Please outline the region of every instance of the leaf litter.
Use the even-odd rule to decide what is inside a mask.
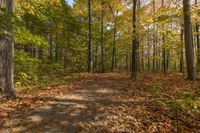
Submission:
[[[64,85],[56,86],[51,86],[44,90],[39,90],[39,91],[27,94],[20,92],[16,100],[3,101],[0,106],[0,132],[24,132],[28,133],[37,132],[46,132],[93,133],[167,133],[176,132],[177,128],[174,111],[169,106],[165,106],[157,101],[161,96],[170,100],[171,99],[175,98],[180,90],[186,90],[194,93],[199,90],[200,86],[199,81],[195,81],[193,82],[185,80],[180,74],[169,74],[164,76],[160,74],[141,74],[137,83],[129,79],[130,73],[106,73],[104,74],[100,74],[86,75],[77,79],[75,79]],[[179,131],[191,133],[200,133],[200,116],[199,112],[195,113],[192,113],[188,110],[181,110],[179,114]],[[157,90],[154,95],[153,90]]]

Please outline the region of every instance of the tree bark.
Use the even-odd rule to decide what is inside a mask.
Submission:
[[[59,47],[57,41],[57,35],[56,33],[55,40],[56,44],[54,45],[56,45],[55,48],[55,61],[58,61],[58,51]]]
[[[200,67],[200,44],[199,31],[199,26],[198,21],[195,25],[197,35],[196,38],[197,43],[196,41],[197,45],[197,66]],[[197,0],[195,0],[195,4],[197,7],[198,3]]]
[[[101,71],[104,72],[105,71],[104,68],[104,0],[102,0],[102,5],[101,18]]]
[[[51,30],[52,31],[50,28],[49,41],[49,60],[51,60],[52,62],[53,58],[53,38]]]
[[[156,27],[154,22],[153,24],[153,71],[155,71],[156,67],[156,42],[155,31]],[[153,6],[154,20],[155,18],[155,0],[153,0]]]
[[[116,25],[117,21],[116,23],[116,17],[113,11],[114,28],[113,41],[113,45],[112,58],[112,66],[111,71],[113,72],[116,66],[116,37],[117,23]],[[118,15],[118,10],[117,13]]]
[[[184,40],[183,36],[185,36],[183,34],[184,30],[183,32],[183,27],[181,24],[181,35],[180,33],[181,42],[180,55],[180,68],[179,72],[182,73],[184,72],[184,56],[183,53],[184,55],[183,50],[183,38]]]
[[[93,52],[92,45],[92,23],[91,8],[91,0],[88,0],[88,19],[89,17],[88,21],[89,31],[88,38],[89,36],[88,52],[88,72],[91,73],[93,72],[93,57],[92,50]]]
[[[142,52],[141,53],[136,51],[137,53],[137,59],[138,67],[138,71],[141,72],[143,71],[143,61],[142,63],[143,59],[143,50],[141,45],[139,44],[143,44],[139,41],[141,41],[140,38],[140,30],[139,32],[140,28],[138,25],[137,38],[137,49],[141,49]],[[137,13],[136,16],[137,19],[136,20],[137,22],[135,23],[139,24],[140,22],[140,16],[141,2],[140,0],[137,0],[137,5],[136,10],[137,8],[136,13]]]
[[[14,50],[13,33],[13,27],[12,22],[13,4],[13,0],[0,0],[0,7],[1,7],[5,8],[7,13],[8,13],[8,15],[7,17],[11,18],[10,19],[8,23],[8,27],[5,30],[11,34],[9,36],[5,35],[1,35],[0,38],[0,88],[2,88],[4,92],[6,97],[9,98],[15,98],[16,96],[14,91],[13,82],[13,56]]]
[[[197,39],[196,38],[197,44],[197,61],[199,67],[200,65],[200,45],[199,32],[199,27],[198,23],[196,23],[196,27]]]
[[[165,39],[165,33],[162,34],[163,47],[162,52],[163,50],[163,56],[162,54],[163,58],[163,71],[166,75],[167,71],[166,60],[166,52]],[[162,6],[164,9],[164,0],[162,0]],[[161,26],[164,28],[164,24]],[[163,30],[164,30],[165,29],[163,29]]]
[[[136,33],[137,35],[136,28],[136,22],[137,22],[136,18],[136,14],[137,0],[133,0],[133,17],[132,15],[133,19],[132,25],[133,27],[133,31],[132,35],[133,33],[132,42],[132,70],[131,79],[136,80],[137,80],[137,73],[138,69],[137,62],[137,40]]]
[[[126,60],[126,70],[127,72],[129,68],[129,64],[128,66],[129,63],[129,59],[128,61],[129,57],[129,48],[127,47]]]
[[[183,0],[183,7],[184,23],[184,29],[185,43],[186,59],[187,68],[188,78],[190,80],[195,80],[196,78],[196,74],[194,66],[194,51],[193,46],[192,33],[192,29],[190,13],[190,7],[189,0]]]
[[[167,69],[166,67],[167,70],[170,69],[171,64],[170,57],[171,54],[169,48],[166,52],[166,65]]]
[[[150,37],[149,32],[150,34],[149,25],[148,27],[148,31],[147,29],[148,34],[147,41],[147,45],[148,51],[147,49],[148,55],[147,59],[148,57],[147,61],[148,59],[147,68],[148,66],[148,71],[150,71],[150,66],[151,68],[150,64],[151,66],[150,60],[151,52],[150,51],[151,47],[150,46],[150,40],[149,35]]]
[[[94,62],[95,66],[94,64],[94,70],[92,71],[96,72],[94,71],[98,72],[98,46],[96,46],[95,49],[95,54],[94,58],[95,56],[95,62],[94,60],[95,64]]]

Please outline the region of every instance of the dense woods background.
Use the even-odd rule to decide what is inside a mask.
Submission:
[[[76,0],[71,8],[64,0],[36,0],[32,1],[20,0],[15,1],[13,15],[12,9],[8,9],[8,13],[2,6],[1,11],[1,36],[9,37],[11,34],[9,28],[13,25],[14,36],[13,40],[15,44],[14,65],[15,63],[14,71],[15,85],[27,84],[31,83],[38,82],[43,78],[54,78],[55,76],[64,75],[71,73],[90,71],[98,72],[102,71],[104,72],[125,70],[130,72],[130,70],[142,72],[180,72],[184,73],[186,70],[185,52],[187,56],[187,53],[184,49],[184,39],[190,38],[193,44],[189,44],[192,48],[185,48],[192,50],[190,54],[192,58],[188,58],[188,68],[195,68],[199,69],[200,58],[199,53],[200,49],[199,38],[199,5],[197,0],[190,1],[191,9],[183,8],[190,11],[191,16],[192,35],[186,33],[191,31],[184,31],[184,22],[182,1],[166,0],[158,0],[146,1],[140,0],[136,1],[114,0],[102,0],[89,2],[85,0]],[[89,23],[90,30],[88,32],[88,11],[90,12]],[[190,23],[187,22],[185,28],[190,27]],[[132,52],[132,39],[135,47]],[[90,50],[89,55],[89,63],[88,61],[88,47]],[[90,45],[88,46],[88,34],[90,35],[89,40]],[[136,21],[132,25],[132,18]],[[9,4],[2,0],[4,5]],[[134,10],[132,10],[132,3],[134,6]],[[134,28],[134,34],[131,33]],[[132,53],[136,54],[134,55],[132,59]],[[87,7],[90,3],[90,8]],[[131,16],[135,13],[134,17]],[[133,69],[137,67],[137,70]],[[189,73],[195,73],[190,71]],[[184,37],[184,32],[186,36]]]

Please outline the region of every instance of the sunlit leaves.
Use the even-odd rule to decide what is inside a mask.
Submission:
[[[31,46],[36,48],[37,47],[42,47],[40,48],[48,47],[48,43],[47,40],[42,37],[43,36],[36,35],[32,33],[24,27],[16,27],[15,34],[15,42],[16,44],[27,45],[31,45]]]

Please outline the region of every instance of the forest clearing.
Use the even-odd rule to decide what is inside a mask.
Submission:
[[[0,0],[0,133],[200,133],[200,21],[200,0]]]

